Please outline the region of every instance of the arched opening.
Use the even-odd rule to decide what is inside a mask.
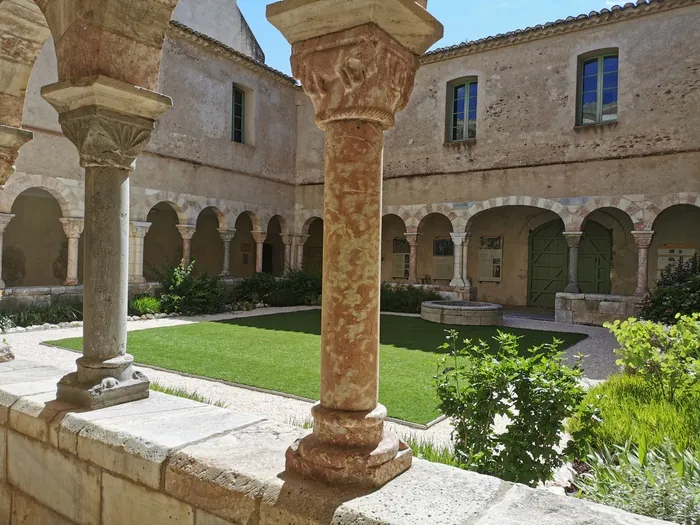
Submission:
[[[689,204],[680,204],[669,207],[659,214],[653,225],[654,235],[649,253],[649,283],[651,287],[665,266],[675,263],[679,257],[689,257],[700,252],[700,208]]]
[[[404,282],[408,280],[409,276],[409,260],[410,248],[405,237],[406,227],[404,221],[398,215],[385,215],[382,219],[381,256],[381,271],[382,281],[391,281]]]
[[[453,230],[450,220],[445,216],[439,213],[431,213],[422,219],[418,227],[419,238],[417,248],[417,260],[416,269],[418,282],[426,284],[448,285],[453,276],[454,264],[454,246],[450,234]]]
[[[231,248],[231,266],[230,271],[233,278],[244,278],[252,276],[255,272],[256,262],[256,243],[252,234],[253,228],[252,216],[247,213],[243,213],[236,219],[235,228],[236,232],[232,241]]]
[[[276,277],[282,276],[284,272],[284,253],[285,247],[281,236],[282,230],[282,219],[278,216],[274,216],[268,223],[266,239],[263,248],[263,272],[271,274]]]
[[[183,246],[182,237],[177,227],[179,223],[178,215],[172,206],[166,202],[159,202],[148,213],[147,220],[151,225],[144,239],[144,275],[149,281],[157,280],[162,269],[166,266],[175,266],[179,264],[183,255]]]
[[[47,191],[37,188],[30,188],[19,195],[14,201],[11,211],[15,216],[8,225],[4,235],[2,270],[5,283],[8,287],[19,286],[42,286],[63,284],[67,274],[68,252],[68,242],[60,220],[62,213],[61,207],[55,198]],[[82,269],[79,264],[79,277]]]
[[[302,266],[304,270],[316,273],[322,273],[323,261],[323,220],[319,218],[312,218],[308,224],[307,233],[309,236],[304,246],[303,253],[303,262]]]
[[[196,230],[193,236],[191,248],[192,252],[192,260],[195,261],[195,269],[197,273],[212,276],[216,276],[220,274],[222,270],[223,258],[223,243],[218,232],[219,224],[219,216],[214,208],[210,207],[203,209],[197,219]]]

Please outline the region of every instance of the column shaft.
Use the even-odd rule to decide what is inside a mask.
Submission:
[[[462,252],[462,277],[464,282],[465,296],[465,300],[471,300],[471,293],[472,285],[471,281],[468,276],[468,248],[471,235],[468,231],[464,238],[461,250]]]
[[[226,278],[230,277],[230,254],[231,242],[235,235],[235,230],[218,229],[223,245],[223,253],[222,270],[220,275],[222,278]]]
[[[4,233],[9,223],[15,215],[12,214],[0,214],[0,289],[3,289],[7,286],[2,278],[3,248],[4,250]]]
[[[580,293],[581,291],[578,281],[578,269],[579,247],[583,232],[563,232],[564,237],[565,236],[568,248],[568,282],[564,292],[568,293]]]
[[[638,250],[637,283],[635,292],[635,296],[642,298],[649,294],[648,276],[648,271],[649,249],[651,245],[652,239],[655,232],[651,231],[635,231],[631,233],[635,239]]]
[[[462,245],[467,233],[450,233],[454,246],[454,265],[453,278],[450,283],[450,287],[464,288],[465,284],[462,275],[462,255],[463,257]]]
[[[67,276],[64,284],[67,286],[75,286],[79,285],[78,274],[79,240],[79,237],[68,237],[67,272]]]
[[[413,284],[417,283],[417,251],[418,233],[406,233],[405,236],[409,244],[409,276],[408,283]]]
[[[131,222],[129,254],[130,261],[129,268],[129,283],[134,284],[143,284],[147,282],[144,275],[144,249],[145,237],[152,223],[144,222]]]
[[[256,256],[255,269],[256,273],[261,273],[263,270],[263,242],[256,241]]]
[[[296,256],[296,268],[303,271],[303,264],[304,246],[307,239],[308,241],[308,235],[297,235]]]

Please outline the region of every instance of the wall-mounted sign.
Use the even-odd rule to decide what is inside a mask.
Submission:
[[[503,237],[481,237],[478,255],[477,276],[479,282],[501,282],[502,276],[502,257]]]
[[[657,278],[661,276],[662,270],[669,266],[673,266],[680,260],[686,260],[694,256],[697,252],[697,246],[694,244],[664,244],[659,247],[657,258]]]

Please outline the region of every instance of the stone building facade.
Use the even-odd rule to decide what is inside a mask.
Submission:
[[[561,321],[594,323],[631,314],[664,264],[700,249],[700,37],[700,3],[696,0],[652,0],[434,51],[424,55],[410,102],[386,136],[382,233],[382,280],[437,286],[475,299],[519,306],[555,307]],[[165,38],[158,91],[172,96],[174,105],[160,120],[131,177],[130,283],[143,286],[160,266],[191,258],[206,273],[240,278],[261,270],[280,275],[286,266],[320,267],[323,244],[323,133],[314,125],[314,107],[294,80],[267,67],[261,50],[234,2],[208,0],[209,9],[194,9],[194,1],[180,0]],[[0,192],[0,227],[4,228],[2,276],[10,296],[17,287],[53,287],[63,293],[82,281],[83,174],[75,148],[62,135],[56,112],[39,96],[40,87],[57,82],[54,44],[48,40],[32,69],[23,110],[22,127],[34,133],[34,139],[21,148],[15,171]]]

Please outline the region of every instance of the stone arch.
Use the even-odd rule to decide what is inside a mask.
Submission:
[[[635,229],[644,229],[645,222],[645,207],[633,202],[625,197],[618,197],[602,196],[589,201],[578,209],[578,213],[572,214],[572,220],[568,223],[565,221],[567,231],[582,231],[583,226],[586,219],[592,212],[604,208],[615,208],[625,213],[631,220],[634,225]]]
[[[268,226],[268,228],[271,221],[276,219],[279,223],[280,229],[281,229],[281,233],[284,234],[288,233],[288,226],[287,219],[283,216],[279,214],[275,214],[271,216],[267,222]]]
[[[39,188],[51,194],[57,201],[61,209],[63,217],[82,217],[84,214],[84,204],[82,199],[75,195],[72,189],[56,178],[40,175],[16,174],[8,182],[0,194],[0,210],[4,213],[9,213],[16,198],[25,191],[32,188]]]
[[[395,215],[401,219],[406,227],[406,231],[411,231],[415,232],[417,229],[419,221],[414,216],[414,214],[410,206],[399,205],[401,206],[385,206],[383,210],[383,217],[389,215]]]
[[[450,205],[441,203],[439,204],[430,204],[422,206],[414,213],[414,220],[416,231],[424,220],[427,217],[432,214],[440,214],[446,217],[451,223],[453,231],[460,231],[459,227],[463,221],[463,216],[455,210]]]
[[[295,216],[295,233],[304,234],[308,233],[308,227],[312,219],[316,218],[323,219],[324,215],[322,210],[306,210]]]
[[[323,222],[323,220],[322,216],[317,215],[313,215],[309,217],[302,223],[301,229],[301,233],[304,235],[308,235],[309,233],[309,229],[313,223],[314,221],[319,220]]]
[[[525,196],[509,196],[489,199],[484,201],[475,203],[467,209],[465,217],[464,230],[472,218],[478,214],[489,209],[506,206],[526,206],[539,208],[551,211],[559,215],[566,225],[571,222],[571,213],[567,210],[565,206],[558,202],[550,199]]]
[[[182,213],[171,201],[161,200],[151,207],[145,217],[145,222],[151,223],[144,239],[144,273],[148,280],[154,280],[157,276],[159,271],[166,266],[176,266],[181,260],[183,256],[183,239],[176,226],[183,224],[180,214]]]
[[[206,274],[210,276],[214,276],[220,274],[223,269],[222,265],[223,261],[223,244],[219,230],[226,229],[226,218],[221,210],[213,206],[206,206],[198,214],[196,220],[196,228],[191,240],[191,260],[195,261],[195,271],[201,274]]]
[[[197,215],[193,219],[197,220],[202,212],[209,209],[215,213],[218,219],[220,229],[229,229],[229,222],[231,211],[228,205],[222,200],[214,198],[208,198],[197,202],[190,206],[193,215]]]
[[[244,210],[237,214],[236,221],[238,221],[238,218],[242,215],[246,215],[250,220],[252,224],[252,231],[264,231],[262,228],[262,224],[261,219],[259,213],[252,211],[248,210]]]
[[[133,199],[131,209],[131,221],[146,221],[148,215],[153,208],[160,203],[164,202],[171,206],[177,215],[179,223],[183,225],[188,224],[195,225],[199,213],[192,209],[189,203],[182,198],[182,196],[173,192],[157,192],[146,196],[144,200]]]
[[[650,230],[653,224],[661,213],[671,207],[680,204],[686,204],[698,207],[700,207],[700,193],[690,192],[683,193],[665,195],[654,204],[654,210],[649,221],[649,228]]]

